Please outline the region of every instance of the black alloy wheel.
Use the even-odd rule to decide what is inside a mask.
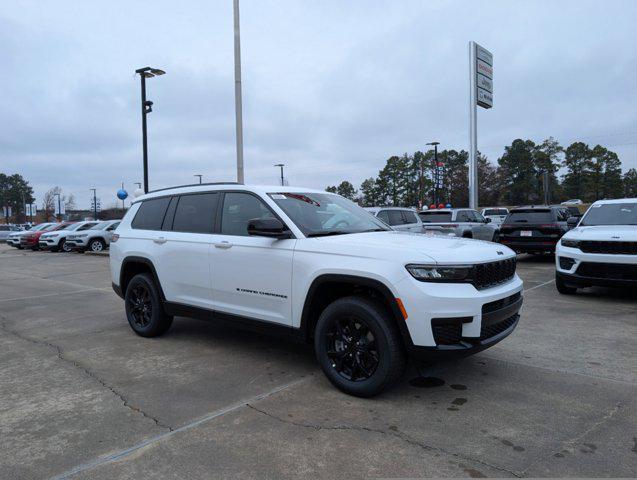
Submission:
[[[131,290],[130,298],[128,300],[130,311],[133,318],[133,323],[140,328],[146,328],[151,322],[153,308],[149,290],[144,284],[136,284]]]
[[[375,337],[366,323],[361,319],[353,317],[344,317],[333,321],[324,335],[328,346],[327,355],[332,361],[332,368],[344,379],[354,382],[369,379],[377,369],[379,361],[379,353]]]
[[[170,327],[174,318],[166,314],[160,299],[160,290],[151,275],[147,273],[143,273],[134,276],[130,281],[126,287],[125,302],[125,308],[128,321],[132,329],[139,335],[145,337],[152,337],[159,336],[166,332]]]

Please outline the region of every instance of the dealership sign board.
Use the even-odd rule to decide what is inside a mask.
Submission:
[[[475,56],[476,64],[475,68],[476,74],[476,104],[487,109],[493,107],[493,55],[489,51],[477,44],[475,44],[476,51]]]

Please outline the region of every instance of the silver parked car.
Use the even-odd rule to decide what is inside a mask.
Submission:
[[[66,242],[69,247],[74,250],[81,251],[89,250],[95,252],[99,252],[108,248],[114,231],[120,224],[121,220],[113,220],[109,221],[104,221],[100,222],[89,229],[80,233],[71,234],[67,238]]]
[[[21,230],[18,226],[14,225],[0,225],[0,242],[6,242],[8,238],[11,233],[21,231]]]
[[[419,217],[423,223],[423,227],[426,232],[429,232],[490,241],[498,242],[499,228],[491,222],[491,220],[483,217],[480,213],[472,209],[467,209],[459,208],[457,209],[432,209],[420,212]]]
[[[398,207],[369,207],[365,209],[384,222],[396,230],[405,231],[409,231],[419,233],[423,233],[423,225],[415,210],[410,208]]]

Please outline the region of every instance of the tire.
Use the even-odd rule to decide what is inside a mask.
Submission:
[[[465,232],[462,234],[462,238],[467,238],[472,239],[473,237],[471,233]]]
[[[577,292],[577,288],[573,287],[570,287],[565,284],[563,280],[560,276],[556,275],[555,279],[556,287],[557,289],[560,294],[569,295],[575,294]]]
[[[92,251],[93,252],[101,252],[105,250],[106,246],[105,242],[101,239],[93,239],[95,240],[91,240],[88,246],[88,250]]]
[[[173,317],[166,315],[163,308],[158,289],[151,275],[146,273],[142,273],[133,277],[128,284],[125,295],[125,308],[128,321],[134,332],[143,337],[155,337],[164,334],[170,327],[173,321]]]
[[[406,364],[406,357],[399,332],[386,308],[378,302],[364,297],[351,296],[339,299],[330,304],[321,314],[316,325],[314,339],[316,356],[324,373],[333,385],[347,394],[362,397],[375,396],[390,387],[402,377]]]
[[[61,250],[66,253],[70,253],[72,251],[72,247],[71,245],[67,245],[65,239],[61,240],[61,243],[59,247],[59,250]]]

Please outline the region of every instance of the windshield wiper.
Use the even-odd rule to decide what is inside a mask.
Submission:
[[[324,231],[312,232],[306,235],[306,237],[315,237],[326,236],[339,235],[353,233],[349,231],[337,230],[333,230],[331,231]]]
[[[371,229],[364,230],[357,232],[352,232],[355,233],[360,233],[373,232],[384,231],[388,231],[387,229],[381,228],[375,228]]]

